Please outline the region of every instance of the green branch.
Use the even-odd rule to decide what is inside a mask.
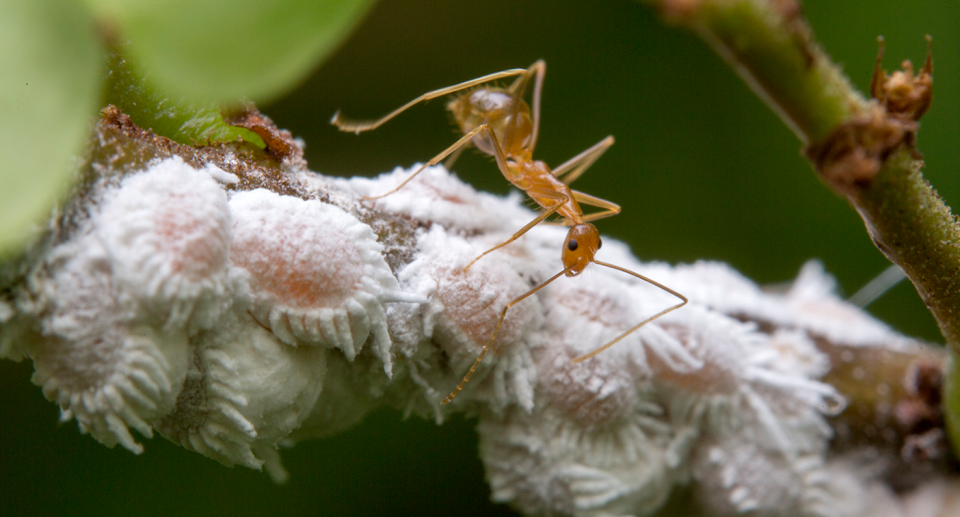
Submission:
[[[878,100],[867,102],[816,44],[798,3],[792,0],[643,0],[660,10],[668,22],[688,28],[702,37],[791,128],[806,147],[805,152],[826,183],[852,203],[862,217],[873,241],[885,256],[904,270],[930,309],[954,354],[960,354],[960,229],[953,214],[919,172],[922,164],[914,147],[918,119],[930,104],[931,60],[917,78],[910,67],[889,77],[878,69],[871,94]]]
[[[955,216],[920,173],[921,162],[912,158],[908,150],[902,148],[888,158],[873,182],[855,192],[854,205],[860,213],[875,244],[892,261],[900,266],[915,285],[919,293],[936,318],[943,334],[956,355],[960,349],[960,284],[958,280],[960,269],[960,237]]]

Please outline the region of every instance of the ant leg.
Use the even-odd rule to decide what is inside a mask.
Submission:
[[[526,69],[511,69],[491,74],[455,85],[425,93],[397,109],[380,119],[373,121],[354,121],[342,118],[339,111],[335,113],[330,122],[341,131],[359,133],[364,131],[373,130],[418,103],[440,97],[487,82],[528,73]]]
[[[611,264],[595,260],[594,263],[627,273],[647,282],[679,298],[681,302],[662,311],[646,319],[603,346],[587,354],[572,360],[573,363],[578,363],[590,358],[609,348],[627,336],[646,324],[659,318],[664,315],[685,305],[689,301],[686,297],[675,291],[649,278],[624,268]]]
[[[494,151],[494,157],[499,169],[504,176],[511,184],[515,184],[516,175],[511,170],[507,162],[506,156],[501,147],[494,131],[490,128],[488,124],[484,123],[476,128],[471,133],[481,130],[485,130],[492,144]]]
[[[505,133],[504,140],[508,142],[512,140],[520,104],[520,100],[524,93],[528,82],[531,76],[535,77],[535,87],[533,95],[533,129],[530,142],[528,149],[532,153],[535,147],[539,131],[540,109],[541,97],[546,65],[543,60],[538,60],[528,69],[526,73],[517,79],[507,90],[512,93],[512,101],[511,124],[507,129]]]
[[[427,167],[435,165],[452,153],[460,150],[465,146],[469,144],[472,138],[482,131],[486,131],[494,147],[495,153],[495,158],[499,168],[506,178],[510,181],[511,175],[510,170],[507,165],[506,158],[498,142],[494,133],[487,124],[482,124],[464,135],[452,145],[422,166],[398,186],[390,191],[380,195],[371,197],[365,196],[361,199],[370,200],[375,200],[384,197],[397,191],[404,186]]]
[[[450,171],[454,164],[458,159],[462,153],[468,146],[464,145],[459,148],[446,159],[443,163],[444,168]]]
[[[609,136],[569,160],[553,170],[553,175],[559,179],[564,175],[568,176],[561,180],[566,184],[570,184],[584,173],[607,149],[613,145],[615,140],[613,136]]]
[[[603,211],[582,216],[581,222],[590,222],[609,217],[619,214],[621,210],[620,206],[609,201],[575,190],[571,190],[574,198],[577,202],[583,205],[604,208]],[[541,224],[553,226],[562,226],[567,227],[572,226],[577,223],[569,219],[565,219],[557,222],[545,222]]]
[[[525,75],[520,78],[511,86],[512,91],[511,98],[511,108],[509,116],[509,124],[505,129],[503,139],[508,146],[513,140],[519,113],[521,100],[529,75]]]
[[[533,104],[532,108],[533,112],[533,129],[529,146],[529,149],[532,154],[537,142],[539,130],[540,118],[541,98],[546,66],[544,60],[537,60],[529,69],[535,73],[535,85],[532,100]]]
[[[471,138],[487,127],[486,125],[481,125],[465,135],[452,145],[436,156],[431,159],[406,179],[397,187],[383,194],[376,196],[365,196],[361,199],[370,200],[374,200],[382,198],[399,190],[426,168],[437,164],[450,154],[460,150],[466,145],[470,143]]]
[[[583,216],[583,222],[590,222],[619,214],[621,210],[620,206],[609,201],[574,190],[572,192],[575,200],[579,203],[585,205],[605,209],[601,211]]]
[[[476,360],[457,387],[440,403],[447,404],[460,392],[471,377],[496,338],[503,323],[507,312],[511,307],[528,297],[532,295],[570,270],[572,266],[565,269],[526,293],[508,303],[501,312],[497,325],[491,337],[481,351]]]
[[[484,256],[513,242],[535,226],[543,221],[558,210],[570,200],[566,195],[558,193],[554,191],[545,190],[531,189],[528,194],[546,198],[556,200],[556,203],[545,210],[533,220],[515,233],[507,240],[489,249],[477,257],[463,269],[466,271],[475,263]]]

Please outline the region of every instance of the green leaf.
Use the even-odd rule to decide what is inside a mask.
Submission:
[[[187,145],[199,145],[218,142],[230,142],[242,139],[261,148],[265,147],[263,140],[250,130],[228,125],[224,122],[218,106],[214,103],[189,102],[183,99],[174,99],[160,94],[140,72],[137,66],[126,59],[122,51],[113,48],[109,53],[106,89],[106,103],[115,105],[138,126]]]
[[[0,137],[0,154],[3,164],[0,170],[0,252],[7,251],[24,242],[34,225],[47,215],[58,197],[66,189],[72,170],[73,158],[81,149],[98,101],[103,59],[90,15],[74,2],[67,0],[0,1]]]
[[[119,27],[132,59],[147,72],[152,83],[173,95],[183,95],[196,101],[230,103],[242,98],[265,102],[290,89],[335,48],[366,11],[372,0],[165,0],[160,2],[89,0],[102,18],[113,20]]]

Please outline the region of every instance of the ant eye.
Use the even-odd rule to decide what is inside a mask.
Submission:
[[[602,239],[598,238],[598,244],[597,249],[600,250],[598,249],[602,248]]]
[[[578,247],[578,243],[575,239],[571,239],[567,244],[567,248],[571,251],[576,251]]]

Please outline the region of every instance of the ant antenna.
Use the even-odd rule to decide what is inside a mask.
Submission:
[[[641,327],[663,316],[668,313],[680,308],[688,303],[688,299],[681,294],[649,278],[622,267],[596,260],[593,260],[596,264],[624,272],[634,276],[655,286],[669,293],[682,300],[680,303],[670,307],[644,320],[635,326],[626,331],[613,340],[599,348],[587,354],[572,360],[573,363],[579,363],[591,358],[609,348],[621,340]]]

